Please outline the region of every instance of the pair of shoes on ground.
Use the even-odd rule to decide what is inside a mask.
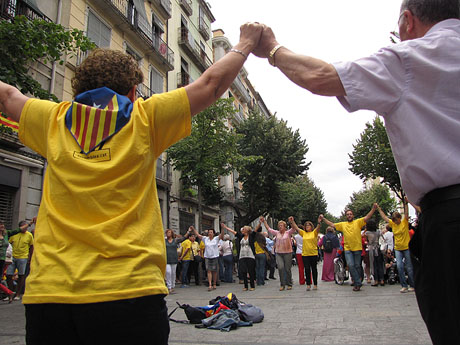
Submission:
[[[413,292],[416,290],[412,287],[406,288],[408,287],[402,287],[400,290],[401,293]]]
[[[208,289],[208,291],[216,290],[216,286],[209,286]]]
[[[256,289],[252,287],[249,289],[249,291],[253,291]],[[246,287],[242,289],[244,290],[242,291],[248,291],[248,287],[247,289]]]

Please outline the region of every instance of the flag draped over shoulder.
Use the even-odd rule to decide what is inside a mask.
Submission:
[[[65,122],[66,126],[80,147],[83,153],[87,155],[106,141],[115,134],[129,122],[133,106],[132,102],[128,97],[120,95],[106,87],[103,87],[78,94],[66,114]]]
[[[14,132],[18,132],[19,127],[19,123],[12,120],[7,117],[6,114],[4,114],[0,112],[0,125],[2,125],[11,128]]]

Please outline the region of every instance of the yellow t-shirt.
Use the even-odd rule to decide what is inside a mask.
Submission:
[[[199,246],[198,242],[195,241],[191,243],[192,252],[194,256],[199,255],[200,245]]]
[[[357,251],[362,250],[361,228],[366,224],[363,218],[353,220],[352,222],[342,222],[334,224],[336,229],[337,230],[343,233],[344,237],[344,251]]]
[[[394,241],[394,249],[397,250],[401,251],[409,249],[410,236],[409,233],[409,225],[408,220],[404,217],[401,221],[399,225],[394,222],[390,219],[389,221],[389,225],[390,225],[393,231]]]
[[[47,159],[48,163],[44,180],[43,194],[36,226],[35,249],[23,299],[24,304],[39,303],[92,303],[168,293],[164,281],[166,254],[162,221],[156,186],[156,161],[160,154],[171,145],[190,134],[191,128],[190,104],[184,88],[155,95],[146,100],[139,99],[134,102],[130,121],[100,148],[85,157],[65,125],[65,115],[71,102],[55,103],[36,99],[28,100],[24,107],[20,121],[19,136],[21,141]]]
[[[192,244],[190,240],[188,239],[187,239],[183,241],[181,245],[182,249],[182,256],[186,251],[188,248],[188,252],[182,257],[182,260],[191,260],[192,258]]]
[[[201,252],[201,254],[204,254],[205,246],[205,244],[203,240],[201,240],[199,244],[199,248]]]
[[[34,242],[33,235],[27,231],[24,233],[21,232],[9,238],[9,242],[10,242],[12,246],[13,252],[12,251],[13,258],[20,259],[27,259],[29,256],[29,252],[30,246],[33,246]]]
[[[318,254],[318,249],[317,242],[318,231],[316,230],[309,232],[299,229],[299,233],[302,237],[303,239],[302,256],[317,256]]]
[[[255,253],[258,254],[264,254],[264,251],[258,243],[256,240],[254,243],[255,249]]]

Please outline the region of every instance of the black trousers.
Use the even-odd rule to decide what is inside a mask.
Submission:
[[[239,260],[239,261],[241,272],[243,279],[245,289],[246,288],[248,288],[248,279],[247,277],[249,272],[249,283],[251,288],[255,288],[255,265],[256,267],[255,259],[249,258],[243,258]]]
[[[317,266],[318,256],[316,255],[314,256],[302,256],[302,260],[304,265],[305,277],[306,281],[306,285],[311,285],[312,276],[313,278],[313,284],[317,286],[317,281],[318,275]]]
[[[427,326],[431,338],[434,344],[458,344],[460,337],[460,319],[459,315],[460,305],[460,285],[458,281],[460,274],[460,265],[458,261],[458,249],[460,241],[460,198],[436,203],[428,203],[427,207],[423,208],[425,197],[422,201],[422,212],[419,218],[419,226],[410,243],[410,249],[414,268],[416,296],[421,314]]]
[[[26,318],[26,345],[52,345],[56,344],[77,345],[96,345],[105,344],[118,345],[134,344],[139,345],[168,344],[169,326],[166,303],[163,295],[154,295],[137,298],[99,303],[81,304],[25,304]]]

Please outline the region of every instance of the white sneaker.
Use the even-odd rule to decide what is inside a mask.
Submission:
[[[409,287],[408,290],[408,292],[413,292],[416,290],[412,287]]]
[[[407,293],[408,292],[408,288],[404,287],[400,289],[400,292],[403,293]]]

